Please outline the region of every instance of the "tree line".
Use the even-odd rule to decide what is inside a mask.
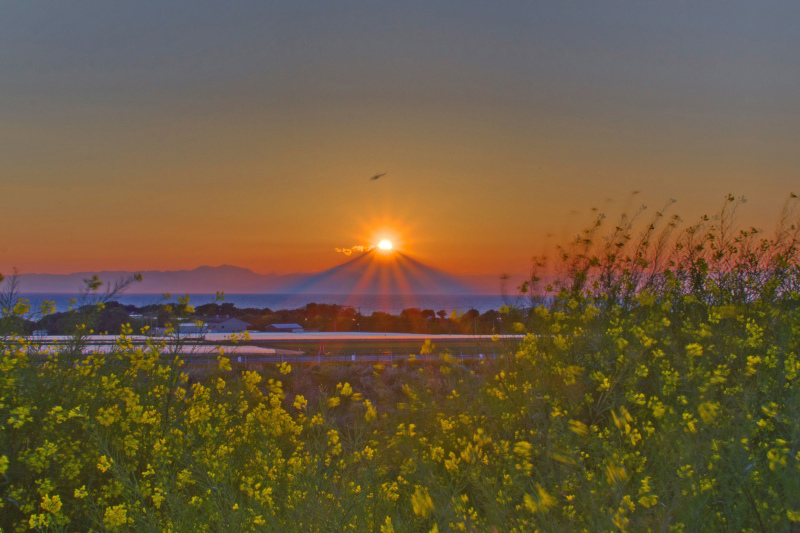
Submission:
[[[403,309],[398,315],[377,311],[364,315],[354,307],[335,304],[310,303],[301,308],[273,310],[269,308],[237,308],[233,303],[225,302],[210,303],[193,307],[183,301],[155,304],[139,307],[109,300],[98,308],[97,304],[78,306],[71,310],[51,313],[34,320],[17,318],[14,329],[25,334],[71,335],[79,325],[87,323],[87,317],[91,316],[89,327],[96,333],[117,335],[126,324],[130,324],[136,333],[145,328],[165,327],[169,324],[175,325],[180,321],[203,320],[212,317],[227,317],[236,318],[248,323],[249,331],[263,331],[272,324],[296,323],[307,330],[329,332],[347,332],[351,331],[435,334],[500,334],[506,331],[505,322],[509,322],[509,314],[502,314],[497,310],[489,310],[483,313],[471,308],[465,312],[412,308]]]

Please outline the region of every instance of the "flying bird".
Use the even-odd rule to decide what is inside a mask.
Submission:
[[[381,173],[374,175],[371,179],[370,177],[370,181],[373,181],[378,179],[381,177],[386,175],[388,173]]]

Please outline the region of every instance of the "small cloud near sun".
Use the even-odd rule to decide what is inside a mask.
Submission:
[[[348,256],[355,252],[366,252],[371,250],[376,247],[373,245],[355,245],[349,248],[335,248],[336,253],[342,253]]]

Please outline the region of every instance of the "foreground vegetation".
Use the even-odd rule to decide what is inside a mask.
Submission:
[[[800,531],[800,283],[797,226],[789,203],[776,236],[767,239],[752,231],[734,233],[729,219],[736,200],[730,197],[717,220],[705,220],[682,231],[659,213],[634,237],[634,221],[624,218],[603,240],[596,237],[602,221],[558,258],[565,276],[541,288],[535,275],[523,288],[533,304],[527,309],[501,309],[507,320],[534,333],[503,360],[465,367],[443,352],[437,365],[409,362],[397,367],[333,366],[295,369],[283,364],[258,373],[234,370],[223,353],[215,371],[191,376],[176,356],[168,365],[159,358],[171,345],[132,346],[124,330],[112,354],[83,356],[82,340],[91,327],[77,328],[70,346],[41,356],[25,336],[3,335],[0,370],[0,526],[5,531],[350,531]],[[4,321],[27,310],[6,304]],[[436,350],[429,342],[420,351]]]

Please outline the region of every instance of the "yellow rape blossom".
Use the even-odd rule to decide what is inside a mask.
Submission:
[[[582,436],[586,436],[588,433],[588,426],[585,424],[577,420],[569,420],[569,429],[578,435]]]
[[[127,524],[127,510],[124,504],[120,504],[112,507],[106,508],[105,511],[103,521],[107,528],[113,531]]]
[[[387,516],[384,523],[381,527],[380,529],[381,533],[394,533],[395,531],[392,524],[391,518]]]
[[[627,472],[624,466],[617,465],[613,464],[606,465],[606,477],[609,484],[617,484],[622,482],[627,479]]]
[[[430,515],[434,508],[433,502],[429,494],[427,489],[417,486],[411,500],[413,511],[415,514],[424,518]]]
[[[700,357],[703,353],[703,348],[701,344],[693,343],[686,346],[686,353],[691,357]]]
[[[60,498],[57,494],[51,497],[47,495],[42,497],[42,501],[39,506],[45,511],[54,515],[60,512],[62,505]]]
[[[703,422],[707,424],[711,424],[716,418],[719,410],[719,405],[711,402],[704,402],[698,407],[698,411]]]
[[[531,455],[533,446],[529,443],[525,441],[519,441],[514,446],[514,453],[522,457],[528,457]]]
[[[371,422],[377,419],[377,411],[369,400],[365,400],[363,405],[366,407],[365,418],[366,422]]]
[[[532,514],[541,513],[547,513],[550,509],[556,505],[556,500],[546,492],[546,491],[538,482],[536,485],[536,497],[529,494],[525,494],[523,500],[525,506]]]
[[[113,459],[111,459],[106,456],[101,456],[97,464],[97,468],[103,473],[107,472],[111,467],[113,463]]]
[[[302,395],[297,395],[293,403],[293,406],[297,409],[302,411],[306,409],[307,405],[307,401],[305,397]]]

